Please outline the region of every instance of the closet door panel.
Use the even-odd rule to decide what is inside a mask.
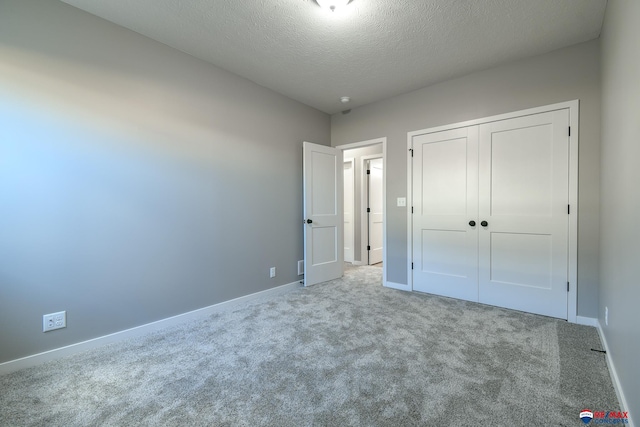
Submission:
[[[479,228],[479,302],[555,317],[567,319],[567,301],[568,201],[568,110],[559,110],[480,125],[479,160],[479,220],[488,224]]]
[[[472,127],[416,136],[413,141],[413,228],[412,232],[413,248],[413,290],[474,301],[478,300],[477,273],[477,228],[469,225],[470,220],[477,221],[477,139],[478,127]]]

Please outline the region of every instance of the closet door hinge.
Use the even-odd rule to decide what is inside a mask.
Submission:
[[[570,288],[570,284],[568,281],[567,283],[567,291],[568,293]]]
[[[414,208],[412,205],[411,210],[412,215],[414,212]]]
[[[368,252],[369,251],[371,250],[371,246],[368,245],[367,248]]]
[[[567,208],[567,213],[570,214],[570,205],[568,205]]]
[[[366,173],[368,175],[370,175],[370,170],[367,170]]]
[[[412,261],[411,266],[412,271],[414,268],[414,264]]]
[[[571,136],[571,128],[569,125],[568,132],[568,136]]]
[[[409,150],[411,153],[411,157],[413,157],[414,151],[413,149],[409,149]]]
[[[370,208],[367,208],[367,213],[370,213],[371,212]]]

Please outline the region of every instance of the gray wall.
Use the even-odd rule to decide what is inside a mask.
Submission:
[[[580,99],[579,204],[578,315],[597,318],[598,300],[599,194],[600,106],[599,45],[597,40],[472,74],[366,106],[354,109],[348,115],[338,114],[332,116],[332,146],[379,137],[388,137],[386,170],[387,176],[387,272],[389,281],[407,284],[407,210],[396,206],[395,198],[407,196],[407,132],[575,99]]]
[[[363,156],[378,154],[382,157],[382,144],[376,144],[376,145],[353,149],[344,151],[344,158],[353,158],[355,166],[355,187],[354,192],[355,196],[354,219],[354,261],[362,261],[362,208],[362,169],[361,165]],[[366,264],[367,260],[365,259],[364,263]]]
[[[640,420],[640,319],[638,307],[640,300],[640,188],[640,169],[638,165],[640,157],[640,59],[638,52],[640,33],[638,22],[640,15],[640,3],[636,0],[616,0],[608,2],[601,41],[602,53],[602,175],[600,294],[599,318],[627,403],[637,425]],[[609,323],[607,327],[604,317],[605,307],[609,308]]]
[[[71,344],[298,280],[296,262],[302,258],[302,140],[329,145],[331,117],[194,58],[57,1],[3,0],[0,4],[0,325],[0,362]],[[43,314],[67,309],[67,329],[42,334]],[[277,278],[269,279],[268,268],[277,267]]]

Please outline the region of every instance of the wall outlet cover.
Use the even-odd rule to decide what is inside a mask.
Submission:
[[[60,312],[43,315],[43,332],[46,332],[57,329],[66,328],[66,311],[62,311]]]

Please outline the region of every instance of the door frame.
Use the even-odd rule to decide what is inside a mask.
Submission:
[[[569,204],[573,207],[569,216],[568,239],[568,275],[569,287],[567,303],[567,320],[572,323],[577,323],[577,289],[578,285],[577,264],[578,217],[579,213],[578,204],[578,159],[579,137],[579,100],[564,102],[522,110],[456,123],[413,131],[407,133],[407,189],[408,208],[413,205],[413,180],[412,141],[415,136],[477,125],[558,110],[569,109],[569,125],[571,131],[569,137]],[[413,291],[413,276],[412,271],[413,221],[411,209],[407,209],[407,287]]]
[[[365,155],[361,157],[361,188],[361,244],[361,261],[363,265],[368,265],[368,252],[366,249],[366,245],[362,245],[365,241],[365,233],[368,237],[369,227],[369,220],[366,209],[368,199],[367,198],[369,190],[368,179],[366,172],[365,166],[368,161],[375,159],[382,159],[383,163],[383,198],[384,196],[384,184],[385,180],[384,163],[384,159],[382,154],[372,154],[370,155]],[[383,240],[383,253],[384,251],[384,242]],[[367,257],[367,262],[363,261]],[[383,202],[383,210],[385,204]],[[367,238],[367,244],[369,243]],[[384,260],[383,262],[383,268],[384,266]]]
[[[352,183],[351,190],[352,198],[351,202],[352,218],[352,232],[350,237],[352,245],[351,251],[353,256],[350,261],[347,261],[346,256],[344,261],[353,263],[355,256],[355,252],[353,247],[355,244],[355,216],[353,212],[355,209],[355,183],[356,178],[355,173],[355,166],[356,166],[354,158],[343,158],[343,167],[344,169],[344,164],[349,163],[351,164],[352,175]],[[346,232],[344,234],[345,241],[348,237]],[[343,244],[344,247],[344,241]]]
[[[383,173],[383,251],[383,286],[388,287],[393,287],[388,285],[387,276],[387,247],[388,249],[387,240],[387,200],[386,196],[387,180],[388,173]],[[382,155],[376,154],[375,156],[383,159],[383,164],[386,168],[387,160],[387,138],[385,137],[378,138],[340,145],[335,147],[343,151],[356,148],[360,148],[380,144],[382,144]]]

